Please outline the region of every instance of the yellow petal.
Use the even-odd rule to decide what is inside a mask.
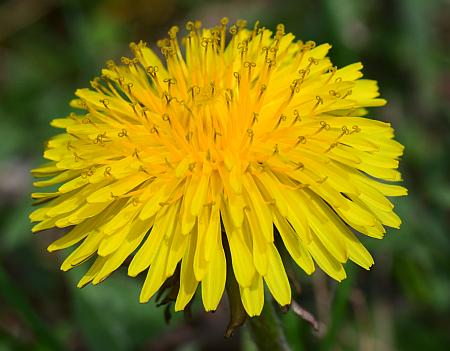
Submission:
[[[291,302],[291,290],[289,282],[280,256],[277,250],[273,244],[271,244],[268,251],[269,255],[269,268],[266,276],[263,277],[271,293],[274,297],[277,302],[282,306],[289,305]]]
[[[243,287],[239,286],[242,303],[247,314],[251,317],[260,315],[264,304],[264,294],[263,279],[259,274],[255,274],[255,275],[251,284],[249,287]]]
[[[177,203],[169,206],[165,206],[156,216],[153,226],[147,238],[144,243],[139,249],[133,258],[128,269],[128,274],[131,276],[135,276],[147,268],[153,261],[157,255],[161,245],[165,237],[171,237],[175,228],[175,219],[179,210],[179,201]]]
[[[341,263],[334,258],[327,250],[323,244],[315,236],[312,232],[313,239],[308,245],[308,250],[311,254],[321,269],[331,277],[338,281],[341,281],[346,278],[346,274],[343,268]]]
[[[140,303],[144,303],[148,302],[151,298],[158,290],[164,282],[166,278],[166,270],[167,256],[169,248],[169,244],[168,239],[164,240],[156,257],[152,263],[148,271],[140,296]]]
[[[90,232],[86,239],[81,243],[79,247],[72,252],[64,261],[61,266],[61,270],[66,271],[82,263],[88,259],[96,251],[101,240],[103,236],[100,232],[95,230]]]
[[[191,215],[198,216],[202,208],[206,201],[207,192],[209,183],[210,173],[209,166],[204,166],[199,181],[195,190],[194,196],[192,200],[191,207]]]
[[[255,269],[251,252],[244,239],[244,235],[241,229],[233,227],[229,215],[228,211],[225,209],[221,211],[227,239],[229,244],[233,269],[236,279],[240,286],[245,287],[250,286],[255,273]]]
[[[247,174],[244,178],[243,181],[246,190],[247,200],[246,201],[254,215],[257,219],[262,233],[265,239],[269,242],[273,242],[273,229],[271,209],[267,205],[258,188],[252,176]]]
[[[274,222],[288,251],[290,255],[299,266],[308,274],[312,274],[315,270],[314,263],[310,254],[307,250],[304,243],[302,243],[298,235],[286,220],[286,219],[282,217],[280,213],[276,212],[274,214]]]
[[[91,266],[89,269],[81,279],[77,285],[78,289],[83,287],[94,279],[95,277],[100,271],[105,263],[107,259],[104,257],[97,257],[95,261]]]
[[[119,180],[107,186],[103,187],[91,194],[87,197],[87,201],[91,203],[105,202],[109,201],[113,198],[125,194],[136,187],[141,184],[145,181],[150,178],[146,173],[140,172],[128,177]]]
[[[216,310],[224,291],[226,278],[226,260],[224,251],[222,245],[221,238],[219,235],[218,241],[210,262],[208,264],[206,273],[202,282],[202,298],[204,307],[206,311],[212,311]]]
[[[175,304],[175,311],[183,310],[192,298],[198,286],[198,282],[195,278],[193,267],[193,263],[195,251],[196,243],[196,234],[189,234],[189,242],[186,249],[185,254],[182,260],[181,266],[180,277],[180,286],[177,298]]]
[[[131,226],[129,233],[125,241],[121,245],[114,253],[110,255],[100,271],[93,280],[93,285],[97,284],[101,282],[105,279],[114,271],[122,265],[125,260],[138,246],[142,241],[149,229],[149,222],[137,219]]]

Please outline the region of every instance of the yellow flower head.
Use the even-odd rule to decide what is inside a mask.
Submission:
[[[71,105],[82,112],[53,120],[52,126],[65,130],[49,140],[44,155],[50,162],[32,171],[35,176],[47,178],[33,183],[37,188],[61,184],[54,192],[34,193],[32,197],[46,203],[31,214],[35,232],[54,227],[71,227],[70,231],[49,246],[49,252],[79,244],[60,267],[65,271],[95,256],[95,260],[78,285],[98,284],[131,257],[127,272],[131,277],[147,271],[140,298],[141,303],[148,301],[171,275],[180,280],[174,309],[184,310],[201,282],[201,294],[205,310],[215,310],[223,294],[228,271],[235,275],[244,309],[251,316],[260,314],[264,301],[264,282],[277,302],[284,306],[292,302],[290,285],[278,250],[284,245],[293,260],[309,275],[315,270],[315,263],[338,282],[347,276],[342,265],[349,259],[367,269],[373,264],[372,257],[355,236],[354,231],[376,238],[383,238],[384,225],[398,228],[401,222],[386,196],[406,195],[405,188],[379,181],[399,181],[398,162],[404,148],[393,139],[393,130],[389,124],[362,117],[366,107],[385,105],[375,81],[362,79],[361,64],[357,63],[338,69],[326,57],[331,45],[298,41],[279,24],[275,33],[256,24],[253,30],[246,29],[244,20],[228,28],[224,18],[215,28],[201,28],[200,22],[187,22],[187,35],[177,41],[178,27],[170,28],[168,38],[158,42],[164,62],[144,43],[130,45],[134,58],[121,58],[121,64],[110,63],[91,83],[93,89],[80,89]]]

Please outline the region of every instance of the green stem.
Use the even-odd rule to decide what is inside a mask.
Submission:
[[[249,318],[248,322],[250,331],[254,342],[259,350],[264,351],[289,351],[290,348],[287,342],[283,328],[274,308],[271,301],[265,301],[264,307],[260,316],[258,317]]]

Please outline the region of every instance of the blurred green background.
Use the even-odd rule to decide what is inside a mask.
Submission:
[[[31,180],[29,169],[39,163],[44,140],[55,133],[48,125],[52,118],[64,116],[70,111],[68,103],[77,87],[86,87],[108,59],[129,55],[128,42],[142,39],[153,44],[174,24],[182,26],[189,19],[201,19],[205,25],[214,25],[223,16],[246,19],[251,23],[258,19],[266,26],[273,28],[281,22],[300,39],[332,43],[331,59],[339,66],[362,60],[365,76],[379,80],[383,96],[390,102],[386,107],[373,110],[371,115],[392,123],[406,150],[401,167],[410,196],[396,200],[396,207],[403,220],[402,230],[390,230],[383,241],[363,238],[365,245],[373,252],[376,264],[368,273],[348,263],[349,279],[338,286],[319,273],[310,278],[301,275],[302,291],[297,300],[327,326],[321,333],[314,333],[308,324],[291,313],[282,314],[281,318],[293,350],[442,350],[450,348],[450,220],[449,149],[450,106],[450,1],[426,0],[302,0],[256,0],[238,1],[166,0],[106,1],[10,0],[0,2],[0,350],[255,350],[245,327],[227,341],[222,336],[228,320],[226,306],[215,314],[200,313],[197,302],[192,320],[188,323],[177,314],[168,326],[164,321],[164,309],[153,304],[139,305],[138,298],[141,280],[126,277],[125,272],[116,273],[101,285],[78,290],[75,283],[86,267],[64,274],[58,270],[62,255],[47,253],[46,246],[59,234],[51,231],[32,236],[29,223]]]

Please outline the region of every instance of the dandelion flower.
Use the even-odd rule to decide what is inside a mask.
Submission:
[[[78,285],[101,282],[129,258],[128,275],[134,276],[147,271],[139,300],[146,303],[171,276],[179,280],[175,309],[183,311],[200,285],[204,310],[215,310],[223,294],[228,273],[234,274],[243,306],[249,316],[260,315],[264,301],[264,283],[279,305],[291,304],[291,288],[279,251],[283,245],[291,257],[307,274],[312,274],[316,265],[339,282],[347,276],[342,265],[349,259],[367,270],[373,263],[372,257],[356,237],[355,232],[382,239],[386,226],[398,228],[401,222],[387,197],[406,195],[406,188],[384,182],[402,180],[397,169],[403,147],[393,139],[394,133],[390,124],[363,117],[367,107],[382,106],[386,101],[380,98],[376,81],[362,79],[361,62],[337,69],[327,56],[331,45],[298,41],[279,24],[275,33],[256,24],[253,29],[247,29],[243,20],[229,27],[225,18],[214,28],[202,28],[200,22],[187,22],[187,35],[178,41],[178,27],[171,28],[167,38],[158,42],[163,60],[143,42],[130,44],[134,58],[122,57],[120,65],[111,61],[91,83],[92,89],[78,89],[71,106],[82,111],[53,121],[51,125],[64,131],[47,141],[44,157],[49,162],[31,172],[45,179],[34,182],[35,187],[55,186],[52,192],[34,193],[33,197],[43,205],[31,214],[35,232],[55,227],[71,229],[47,248],[50,252],[79,244],[63,263],[61,269],[65,271],[96,257]]]

